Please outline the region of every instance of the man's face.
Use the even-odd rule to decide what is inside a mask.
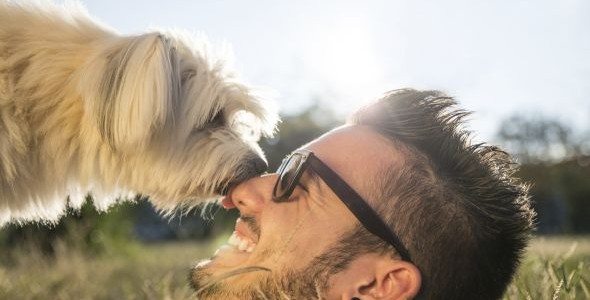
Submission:
[[[359,222],[322,180],[306,171],[288,201],[277,203],[272,201],[272,192],[278,174],[269,174],[249,180],[235,187],[223,201],[225,208],[237,207],[242,217],[237,220],[235,232],[226,245],[222,246],[211,259],[200,262],[191,273],[192,282],[201,297],[227,298],[259,298],[278,299],[285,295],[298,299],[338,294],[334,291],[338,285],[331,274],[320,273],[317,258],[330,252],[338,243],[341,237],[352,230]],[[369,199],[367,191],[371,180],[380,166],[391,164],[395,154],[385,139],[367,128],[358,126],[346,126],[337,128],[301,148],[310,150],[339,175],[365,199]]]

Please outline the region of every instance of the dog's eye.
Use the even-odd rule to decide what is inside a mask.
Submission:
[[[186,81],[190,79],[196,75],[196,72],[192,70],[188,70],[188,71],[183,72],[181,76],[181,83],[183,86],[186,82]]]
[[[225,126],[225,119],[224,112],[223,110],[219,110],[216,115],[210,120],[209,125],[212,127],[220,127]]]

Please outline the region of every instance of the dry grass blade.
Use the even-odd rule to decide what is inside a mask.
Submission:
[[[553,294],[552,300],[557,300],[563,284],[563,280],[561,280],[558,285]]]

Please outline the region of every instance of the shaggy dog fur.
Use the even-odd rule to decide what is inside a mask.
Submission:
[[[35,220],[54,221],[63,213],[66,206],[79,207],[90,190],[93,194],[96,207],[104,209],[121,196],[136,193],[148,196],[157,208],[168,211],[178,207],[191,207],[219,195],[229,185],[260,173],[265,167],[263,155],[256,143],[260,134],[271,134],[277,120],[276,113],[248,87],[241,83],[223,66],[224,60],[213,55],[205,41],[178,32],[151,32],[138,35],[124,36],[90,18],[80,5],[59,6],[48,2],[17,3],[0,0],[0,223]]]

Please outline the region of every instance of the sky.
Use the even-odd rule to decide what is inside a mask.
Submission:
[[[294,113],[308,106],[316,99],[343,116],[386,91],[398,88],[439,89],[455,97],[463,107],[473,112],[470,129],[475,131],[478,139],[493,140],[501,120],[516,113],[528,115],[555,117],[573,127],[580,129],[590,128],[590,28],[590,0],[531,1],[310,1],[306,0],[290,1],[200,1],[178,0],[156,1],[82,0],[90,14],[124,34],[142,33],[151,28],[177,28],[203,33],[215,44],[230,43],[233,50],[234,65],[246,82],[276,90],[276,99],[283,113]]]

